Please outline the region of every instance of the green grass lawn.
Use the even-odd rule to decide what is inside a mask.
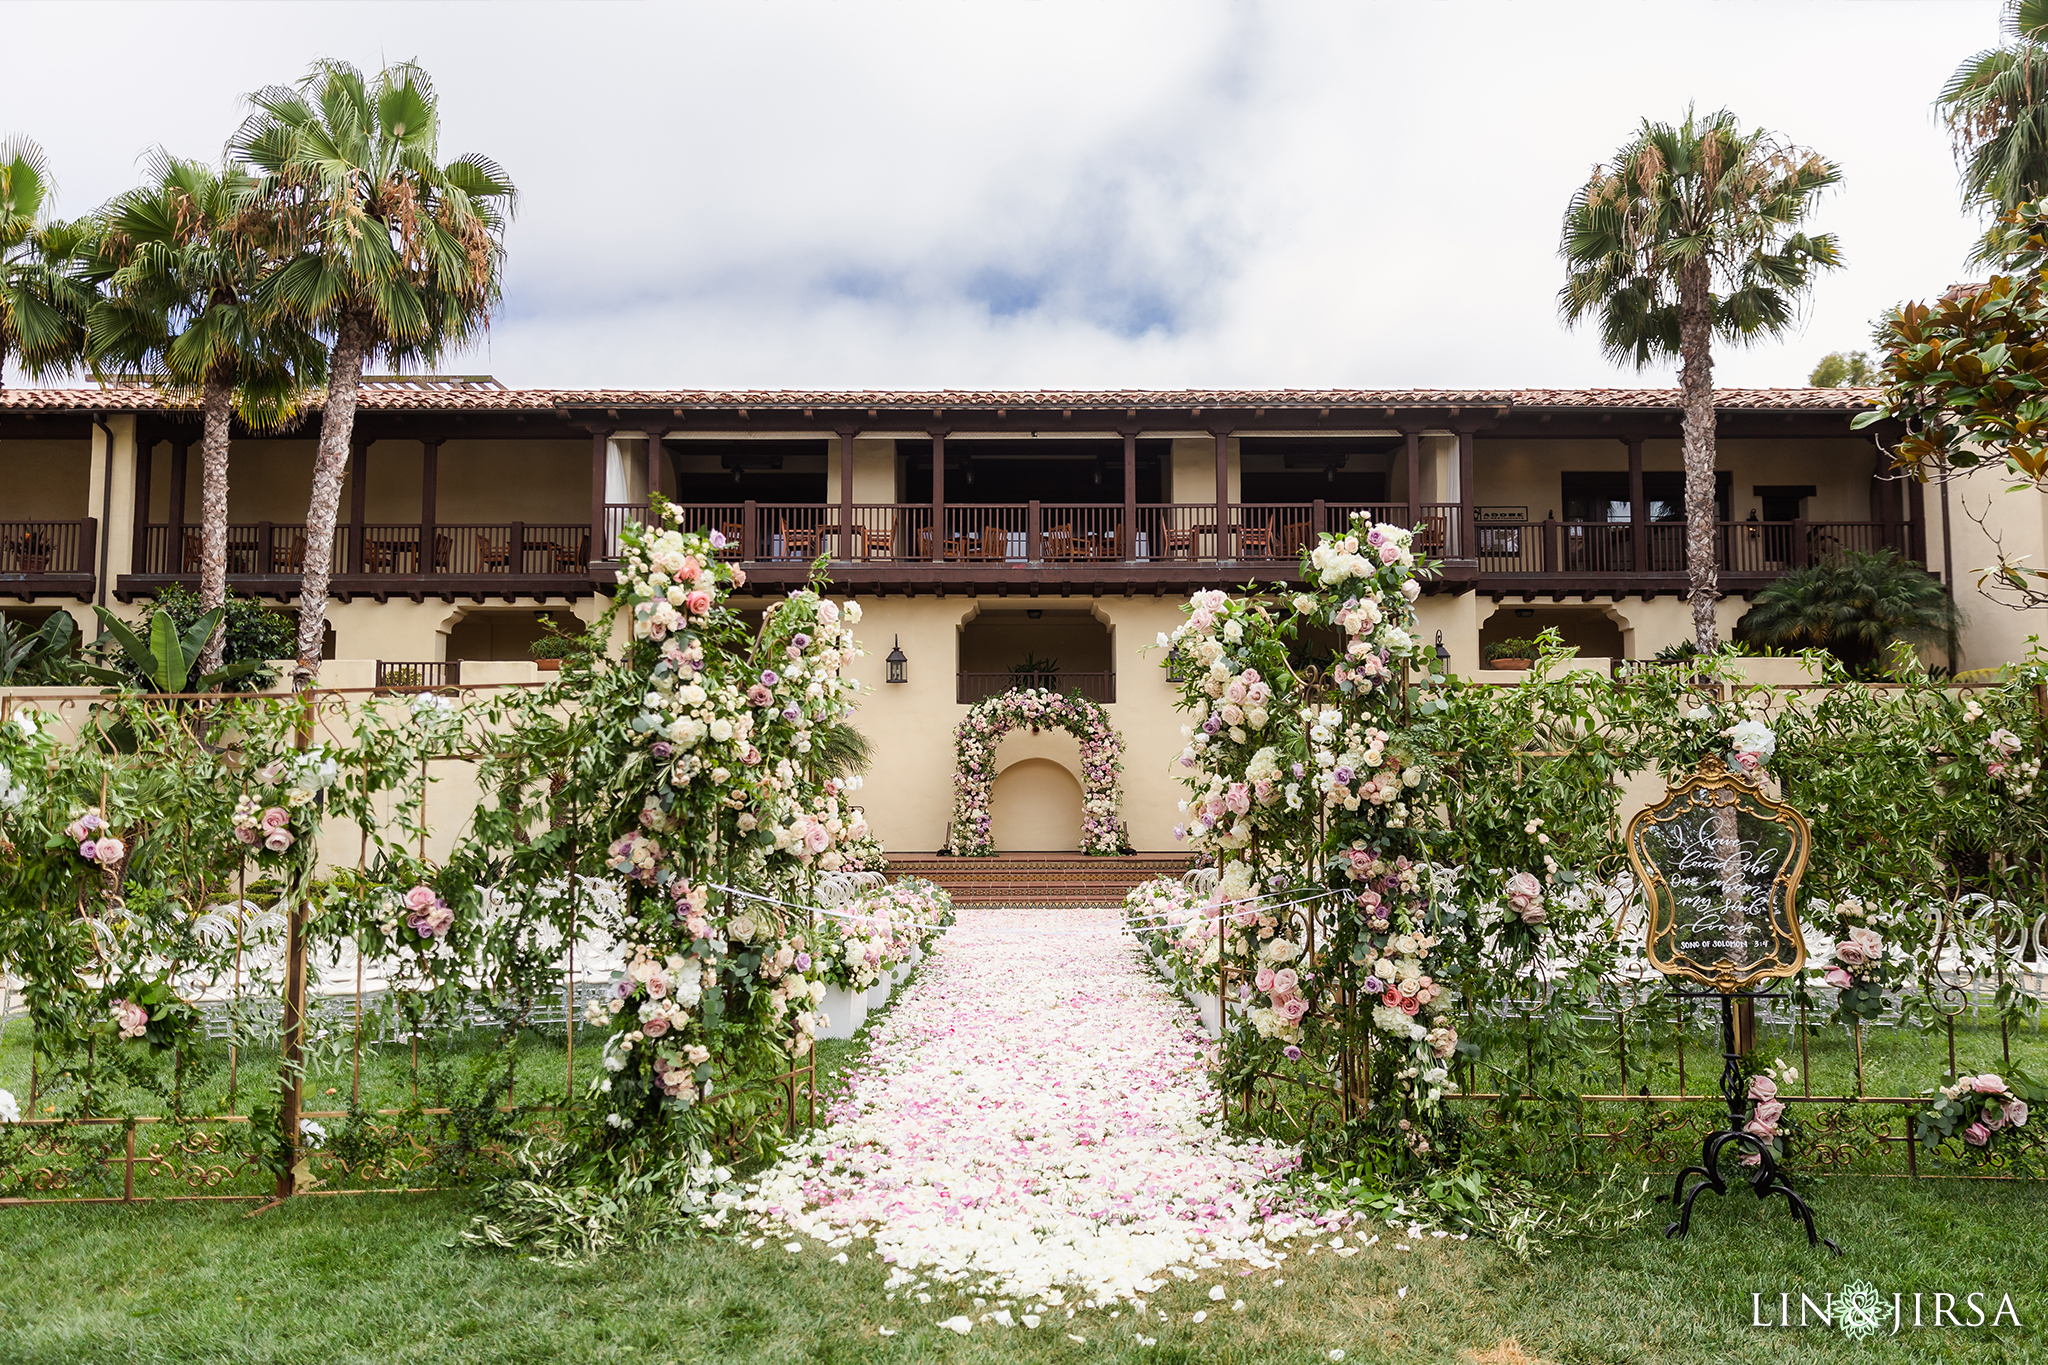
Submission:
[[[0,1365],[16,1362],[640,1362],[1327,1361],[1335,1349],[1349,1362],[1607,1362],[2048,1360],[2048,1185],[1837,1175],[1802,1178],[1824,1232],[1844,1245],[1840,1259],[1809,1249],[1782,1202],[1703,1196],[1688,1243],[1663,1241],[1665,1215],[1611,1240],[1565,1243],[1528,1265],[1489,1242],[1404,1238],[1384,1228],[1378,1245],[1348,1258],[1298,1247],[1280,1270],[1245,1276],[1211,1270],[1151,1298],[1141,1328],[1133,1310],[1052,1310],[1036,1330],[981,1324],[963,1338],[935,1325],[944,1317],[1031,1308],[936,1295],[928,1306],[883,1296],[884,1265],[858,1244],[844,1266],[814,1242],[792,1255],[777,1241],[699,1240],[568,1269],[450,1246],[469,1217],[464,1195],[310,1197],[250,1218],[245,1204],[0,1208]],[[1816,1301],[1856,1279],[1905,1296],[1906,1331],[1861,1345],[1822,1325],[1756,1328],[1754,1294],[1774,1322],[1781,1293]],[[1946,1062],[1945,1042],[1883,1030],[1865,1043],[1865,1072],[1900,1084]],[[1913,1294],[1931,1318],[1935,1294],[1985,1294],[1988,1314],[2009,1292],[2022,1327],[1912,1329]],[[384,1049],[365,1068],[365,1099],[402,1103],[411,1083],[410,1050]],[[538,1039],[519,1055],[521,1089],[562,1084],[561,1047]],[[25,1082],[27,1033],[17,1020],[0,1046],[0,1087]],[[1958,1054],[1965,1066],[1999,1068],[1998,1031],[1964,1028]],[[1815,1036],[1814,1070],[1830,1078],[1853,1074],[1853,1052],[1842,1038]],[[859,1057],[859,1042],[819,1046],[822,1093]],[[310,1099],[347,1086],[347,1066],[316,1075]],[[451,1053],[465,1066],[490,1056],[482,1036]],[[1668,1047],[1631,1062],[1655,1075],[1673,1061]],[[275,1060],[245,1055],[244,1085]],[[2015,1061],[2041,1047],[2032,1034],[2015,1040]],[[1691,1042],[1702,1066],[1710,1084],[1717,1059]]]
[[[1512,1337],[1529,1359],[1558,1362],[2040,1360],[2048,1357],[2048,1249],[2039,1233],[2048,1215],[2048,1190],[2034,1185],[1829,1179],[1810,1186],[1823,1226],[1845,1245],[1841,1259],[1808,1249],[1780,1205],[1707,1198],[1689,1244],[1666,1243],[1651,1226],[1606,1242],[1569,1244],[1527,1267],[1486,1242],[1422,1239],[1397,1252],[1395,1234],[1353,1258],[1296,1252],[1280,1270],[1247,1277],[1208,1271],[1151,1299],[1138,1344],[1132,1311],[1055,1311],[1036,1331],[981,1325],[964,1339],[934,1325],[954,1312],[983,1313],[968,1300],[884,1301],[884,1266],[858,1249],[844,1267],[813,1243],[800,1253],[702,1241],[564,1270],[501,1255],[448,1249],[467,1213],[459,1195],[305,1199],[250,1219],[239,1206],[49,1207],[0,1211],[0,1361],[351,1362],[586,1361],[677,1362],[1316,1361],[1341,1348],[1348,1362],[1518,1361],[1501,1343]],[[1750,1325],[1756,1293],[1774,1317],[1779,1294],[1821,1296],[1858,1277],[1889,1294],[1936,1293],[2012,1293],[2023,1328],[1915,1330],[1860,1346],[1823,1327],[1761,1329]]]

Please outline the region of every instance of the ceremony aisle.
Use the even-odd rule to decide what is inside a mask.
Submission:
[[[866,1237],[893,1268],[888,1287],[907,1298],[935,1284],[1022,1303],[1107,1303],[1154,1292],[1166,1277],[1220,1266],[1273,1267],[1277,1243],[1312,1226],[1281,1209],[1273,1179],[1294,1168],[1295,1153],[1277,1144],[1236,1141],[1201,1118],[1218,1103],[1204,1069],[1205,1042],[1190,1011],[1147,969],[1110,909],[964,910],[932,958],[870,1035],[869,1051],[830,1122],[757,1182],[746,1206],[762,1225],[842,1247]]]

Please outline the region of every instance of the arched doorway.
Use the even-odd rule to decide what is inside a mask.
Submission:
[[[1018,760],[1002,770],[994,784],[991,803],[992,833],[997,848],[1012,851],[1071,853],[1079,845],[1083,810],[1082,786],[1065,766],[1049,758],[1035,757]]]

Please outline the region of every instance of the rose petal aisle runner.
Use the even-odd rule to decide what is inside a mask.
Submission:
[[[1269,1246],[1311,1226],[1280,1210],[1273,1178],[1293,1169],[1296,1153],[1275,1143],[1237,1141],[1201,1120],[1219,1099],[1208,1083],[1192,1014],[1142,963],[1109,909],[964,909],[934,955],[872,1032],[869,1055],[828,1125],[804,1140],[756,1184],[745,1206],[765,1225],[841,1246],[865,1236],[892,1266],[891,1291],[943,1284],[1006,1298],[1106,1302],[1152,1293],[1167,1277],[1234,1261],[1264,1268],[1278,1261]]]

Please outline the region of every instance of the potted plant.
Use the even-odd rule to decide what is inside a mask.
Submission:
[[[540,671],[559,671],[565,659],[584,657],[589,653],[588,645],[581,635],[567,632],[553,616],[542,613],[538,618],[542,634],[529,645],[529,652]]]
[[[1540,643],[1533,639],[1506,639],[1487,645],[1483,654],[1490,667],[1501,670],[1528,670],[1540,653]]]
[[[1026,660],[1010,667],[1009,672],[1018,679],[1017,686],[1025,688],[1042,688],[1056,691],[1059,681],[1059,660],[1039,660],[1034,652],[1027,652]]]

